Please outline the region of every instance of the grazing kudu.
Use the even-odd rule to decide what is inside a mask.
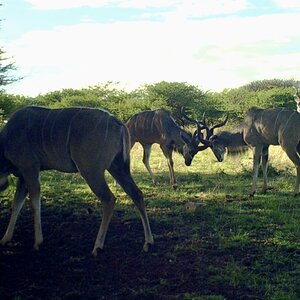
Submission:
[[[147,169],[155,185],[157,183],[154,175],[150,167],[149,160],[152,144],[156,143],[159,144],[164,155],[167,159],[170,177],[170,182],[174,189],[177,187],[173,164],[172,154],[174,150],[179,152],[184,157],[186,166],[190,166],[194,156],[199,152],[209,147],[205,146],[199,146],[199,141],[197,131],[192,135],[178,126],[168,112],[163,109],[144,111],[136,114],[130,118],[127,124],[131,137],[132,147],[137,141],[143,146],[143,162]]]
[[[300,173],[300,131],[297,129],[300,128],[300,116],[296,111],[284,108],[275,108],[267,109],[251,108],[247,114],[239,131],[235,133],[227,131],[224,131],[216,135],[211,134],[210,137],[203,139],[200,136],[201,142],[211,147],[215,155],[219,161],[223,161],[226,148],[231,151],[240,147],[243,148],[250,146],[253,150],[253,181],[250,196],[255,196],[259,166],[262,165],[264,182],[262,190],[264,194],[267,190],[267,175],[268,151],[270,145],[280,145],[295,166],[297,171],[297,176],[294,191],[295,196],[299,193]]]
[[[34,248],[38,249],[43,240],[40,211],[41,209],[39,171],[53,169],[68,173],[80,172],[95,195],[102,201],[103,215],[101,223],[92,253],[96,257],[98,248],[102,250],[115,203],[115,197],[110,190],[104,176],[105,169],[109,171],[128,195],[132,198],[139,211],[144,229],[145,239],[144,250],[148,251],[148,244],[153,244],[153,238],[144,204],[142,193],[133,180],[130,173],[130,137],[127,127],[112,115],[100,109],[80,108],[50,109],[41,107],[29,106],[14,113],[0,133],[0,191],[8,186],[8,175],[13,174],[18,178],[11,216],[7,229],[0,243],[3,245],[11,241],[18,215],[24,203],[24,200],[28,193],[32,205],[34,220],[35,237]]]

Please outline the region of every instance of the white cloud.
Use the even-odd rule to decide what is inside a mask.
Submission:
[[[176,11],[177,14],[180,14],[186,17],[198,17],[218,15],[227,14],[231,14],[239,12],[246,9],[249,5],[247,0],[202,0],[198,1],[192,0],[186,0],[181,3]]]
[[[76,8],[85,6],[94,7],[101,7],[109,5],[113,6],[131,8],[137,8],[141,9],[146,7],[159,8],[167,6],[176,5],[184,0],[177,1],[179,0],[153,0],[149,1],[133,0],[24,0],[29,3],[36,9],[46,10],[51,9],[59,9]]]
[[[298,0],[274,0],[274,1],[277,5],[278,6],[281,8],[294,9],[299,9],[300,7],[300,1]]]
[[[65,9],[76,8],[85,6],[96,7],[100,7],[105,6],[113,2],[118,2],[120,1],[106,0],[24,0],[30,4],[31,4],[34,9],[42,10],[61,9]]]
[[[186,16],[198,16],[233,13],[240,11],[248,7],[248,0],[153,0],[149,1],[135,0],[24,0],[33,6],[33,8],[41,10],[64,9],[76,8],[85,6],[88,7],[101,7],[111,5],[111,6],[127,8],[136,8],[140,9],[147,8],[158,8],[169,7],[173,11],[175,10],[177,14],[179,13]]]
[[[210,20],[195,21],[168,19],[165,23],[153,22],[123,22],[106,24],[86,23],[70,26],[60,26],[51,31],[34,31],[26,34],[7,49],[15,58],[22,74],[27,77],[19,83],[14,85],[14,93],[36,94],[58,89],[71,87],[76,88],[107,81],[119,81],[123,84],[133,88],[145,83],[150,83],[162,81],[183,81],[199,85],[205,89],[217,90],[241,85],[253,80],[272,78],[300,78],[300,65],[299,56],[300,48],[294,50],[293,45],[299,45],[300,37],[298,26],[299,14],[286,14],[256,17],[240,18],[230,18]],[[290,53],[285,53],[285,47]]]
[[[160,8],[164,7],[177,5],[181,3],[184,0],[153,0],[149,1],[133,0],[122,0],[124,1],[120,1],[120,7],[135,8],[140,8],[138,9],[149,7],[156,8]]]

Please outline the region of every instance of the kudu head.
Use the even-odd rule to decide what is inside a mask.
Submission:
[[[202,126],[200,121],[191,118],[187,116],[185,112],[182,110],[181,114],[184,119],[188,120],[188,121],[197,125],[197,128],[193,134],[192,137],[185,135],[182,131],[181,136],[181,137],[185,144],[184,144],[182,153],[185,160],[185,165],[190,166],[195,155],[200,151],[202,151],[208,148],[210,146],[204,145],[199,146],[200,142],[201,142],[200,137],[203,139],[204,137],[202,133],[202,130],[207,128]]]
[[[201,122],[202,129],[203,128],[205,128],[207,133],[205,138],[203,138],[203,134],[199,135],[199,139],[202,144],[207,147],[211,148],[218,161],[221,162],[224,160],[224,156],[226,151],[226,147],[223,141],[219,137],[219,136],[214,134],[214,129],[224,126],[227,122],[228,118],[228,114],[223,121],[215,125],[210,128],[207,125],[205,121],[205,116]]]

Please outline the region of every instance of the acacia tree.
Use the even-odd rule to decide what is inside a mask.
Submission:
[[[170,82],[162,81],[157,83],[152,84],[148,84],[141,88],[140,90],[143,95],[143,98],[147,100],[152,103],[151,109],[160,107],[165,108],[171,112],[173,117],[181,124],[185,123],[182,119],[182,109],[183,109],[191,113],[201,111],[206,111],[208,106],[206,93],[196,86],[189,84],[185,82]]]
[[[21,79],[21,78],[16,77],[10,73],[15,70],[16,70],[16,68],[14,62],[12,62],[10,57],[6,56],[6,52],[2,49],[4,48],[2,46],[0,49],[0,92],[3,92],[5,87],[6,86],[12,83]],[[2,6],[1,2],[0,5],[1,6]]]
[[[21,78],[14,77],[16,76],[11,75],[11,71],[15,70],[16,68],[13,62],[9,62],[10,58],[6,57],[6,52],[2,49],[0,49],[0,90],[3,91],[5,86],[19,80]]]

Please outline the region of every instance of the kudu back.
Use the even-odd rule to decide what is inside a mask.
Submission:
[[[299,193],[300,173],[300,131],[297,129],[300,128],[300,115],[297,111],[284,108],[275,108],[267,109],[252,108],[248,112],[239,131],[234,133],[229,131],[223,131],[216,135],[213,135],[208,139],[202,141],[211,147],[218,160],[221,161],[226,148],[229,149],[241,147],[241,148],[250,147],[253,149],[253,181],[250,196],[255,194],[259,167],[261,163],[262,167],[264,180],[263,189],[264,194],[267,190],[267,167],[270,145],[280,145],[295,166],[297,171],[297,176],[294,191],[295,195]]]
[[[105,169],[109,171],[128,195],[132,198],[138,209],[142,220],[145,236],[144,250],[148,251],[148,244],[154,243],[146,211],[144,205],[143,194],[134,182],[130,173],[130,136],[127,128],[123,123],[107,112],[99,109],[81,108],[50,109],[41,107],[29,106],[14,113],[0,133],[0,189],[6,189],[9,173],[17,176],[17,185],[13,203],[12,214],[6,232],[1,241],[2,246],[12,239],[16,220],[28,193],[32,205],[34,218],[35,238],[34,248],[38,249],[43,240],[40,211],[40,192],[39,171],[52,169],[68,173],[79,172],[96,196],[102,201],[103,215],[101,223],[92,253],[96,257],[98,248],[102,249],[115,204],[115,197],[110,190],[104,176]]]
[[[177,187],[176,177],[174,171],[174,164],[172,154],[174,150],[180,153],[184,157],[186,166],[191,165],[194,156],[199,152],[207,148],[206,146],[199,146],[199,141],[196,132],[192,135],[178,126],[174,120],[166,110],[162,109],[153,110],[143,111],[132,116],[126,124],[129,130],[131,138],[132,146],[138,141],[143,147],[143,162],[149,173],[154,184],[157,184],[156,180],[149,163],[149,159],[152,145],[155,143],[159,144],[162,151],[167,160],[169,171],[171,185],[175,188]]]

